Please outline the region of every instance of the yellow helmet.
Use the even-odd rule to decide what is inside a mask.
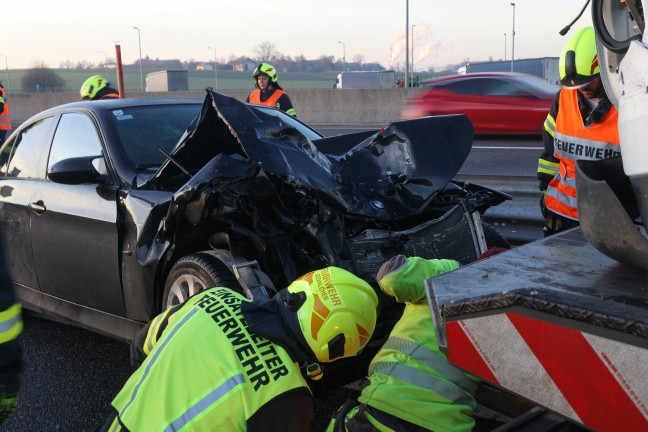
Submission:
[[[253,74],[253,78],[256,84],[259,75],[267,75],[272,83],[277,83],[278,80],[276,70],[273,66],[267,63],[260,63],[255,69]]]
[[[108,81],[104,77],[100,75],[93,75],[85,80],[81,87],[80,91],[80,95],[83,100],[94,99],[98,91],[105,87],[109,85]]]
[[[589,26],[578,30],[564,46],[559,61],[559,71],[562,85],[569,87],[579,87],[588,83],[600,75],[599,63],[597,54],[594,27]]]
[[[356,356],[366,345],[374,332],[378,311],[378,298],[373,288],[366,282],[349,272],[337,267],[330,267],[311,272],[295,280],[287,289],[286,308],[296,312],[297,318],[302,335],[319,362],[328,362],[342,358]]]

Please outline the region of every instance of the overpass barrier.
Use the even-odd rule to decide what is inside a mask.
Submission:
[[[306,90],[302,89],[286,90],[297,112],[298,118],[308,124],[315,125],[337,124],[352,125],[386,125],[399,119],[405,98],[421,90],[420,88],[395,88],[391,89],[350,89],[346,90],[318,89]],[[46,109],[79,100],[79,93],[27,93],[23,94],[7,94],[7,102],[10,106],[12,124],[16,127],[32,116]],[[190,92],[135,92],[127,94],[127,97],[137,98],[141,97],[184,98],[205,98],[205,91],[192,91]],[[222,93],[242,101],[246,100],[251,90],[223,90]]]

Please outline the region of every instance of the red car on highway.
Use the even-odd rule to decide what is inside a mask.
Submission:
[[[476,73],[448,76],[426,81],[422,90],[405,101],[401,117],[405,119],[433,115],[458,114],[466,114],[473,124],[476,134],[540,134],[546,117],[559,86],[553,86],[538,77],[519,73],[492,72],[490,73]]]

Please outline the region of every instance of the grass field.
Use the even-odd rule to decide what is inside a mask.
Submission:
[[[195,91],[202,90],[209,86],[230,90],[253,89],[252,72],[226,71],[218,71],[217,82],[213,71],[189,70],[188,75],[188,91]],[[332,89],[339,71],[324,73],[299,73],[293,72],[279,73],[279,82],[284,89]],[[65,87],[56,89],[57,92],[77,92],[86,78],[95,74],[102,74],[112,83],[113,87],[117,88],[117,79],[115,70],[93,69],[82,70],[74,69],[53,69],[65,82]],[[35,89],[22,89],[22,78],[27,70],[18,70],[0,71],[0,77],[8,93],[28,93],[35,92]],[[124,86],[127,93],[141,91],[140,69],[124,68]],[[161,71],[158,69],[143,69],[144,80],[146,78],[146,74]],[[431,74],[419,74],[421,79],[429,78]]]

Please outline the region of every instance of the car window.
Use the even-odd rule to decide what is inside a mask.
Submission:
[[[102,149],[101,142],[94,123],[85,113],[67,113],[62,115],[56,130],[49,157],[48,166],[48,171],[56,163],[64,159],[88,156],[97,156],[102,155]]]
[[[507,80],[486,77],[467,79],[445,84],[443,88],[458,94],[488,96],[528,96],[532,95],[519,85]]]
[[[170,104],[168,105],[146,106],[123,108],[112,111],[112,119],[116,127],[122,146],[134,169],[139,171],[146,170],[156,170],[166,158],[158,149],[159,148],[169,154],[200,111],[202,105],[196,104],[192,105]]]
[[[11,141],[7,142],[0,153],[0,172],[3,176],[19,178],[45,178],[45,172],[39,172],[37,169],[42,153],[45,152],[49,144],[49,133],[54,121],[54,117],[48,117],[37,121],[25,128]]]
[[[529,97],[533,96],[531,93],[518,84],[508,80],[502,79],[489,79],[489,87],[486,95],[493,96],[506,96],[525,97]]]

